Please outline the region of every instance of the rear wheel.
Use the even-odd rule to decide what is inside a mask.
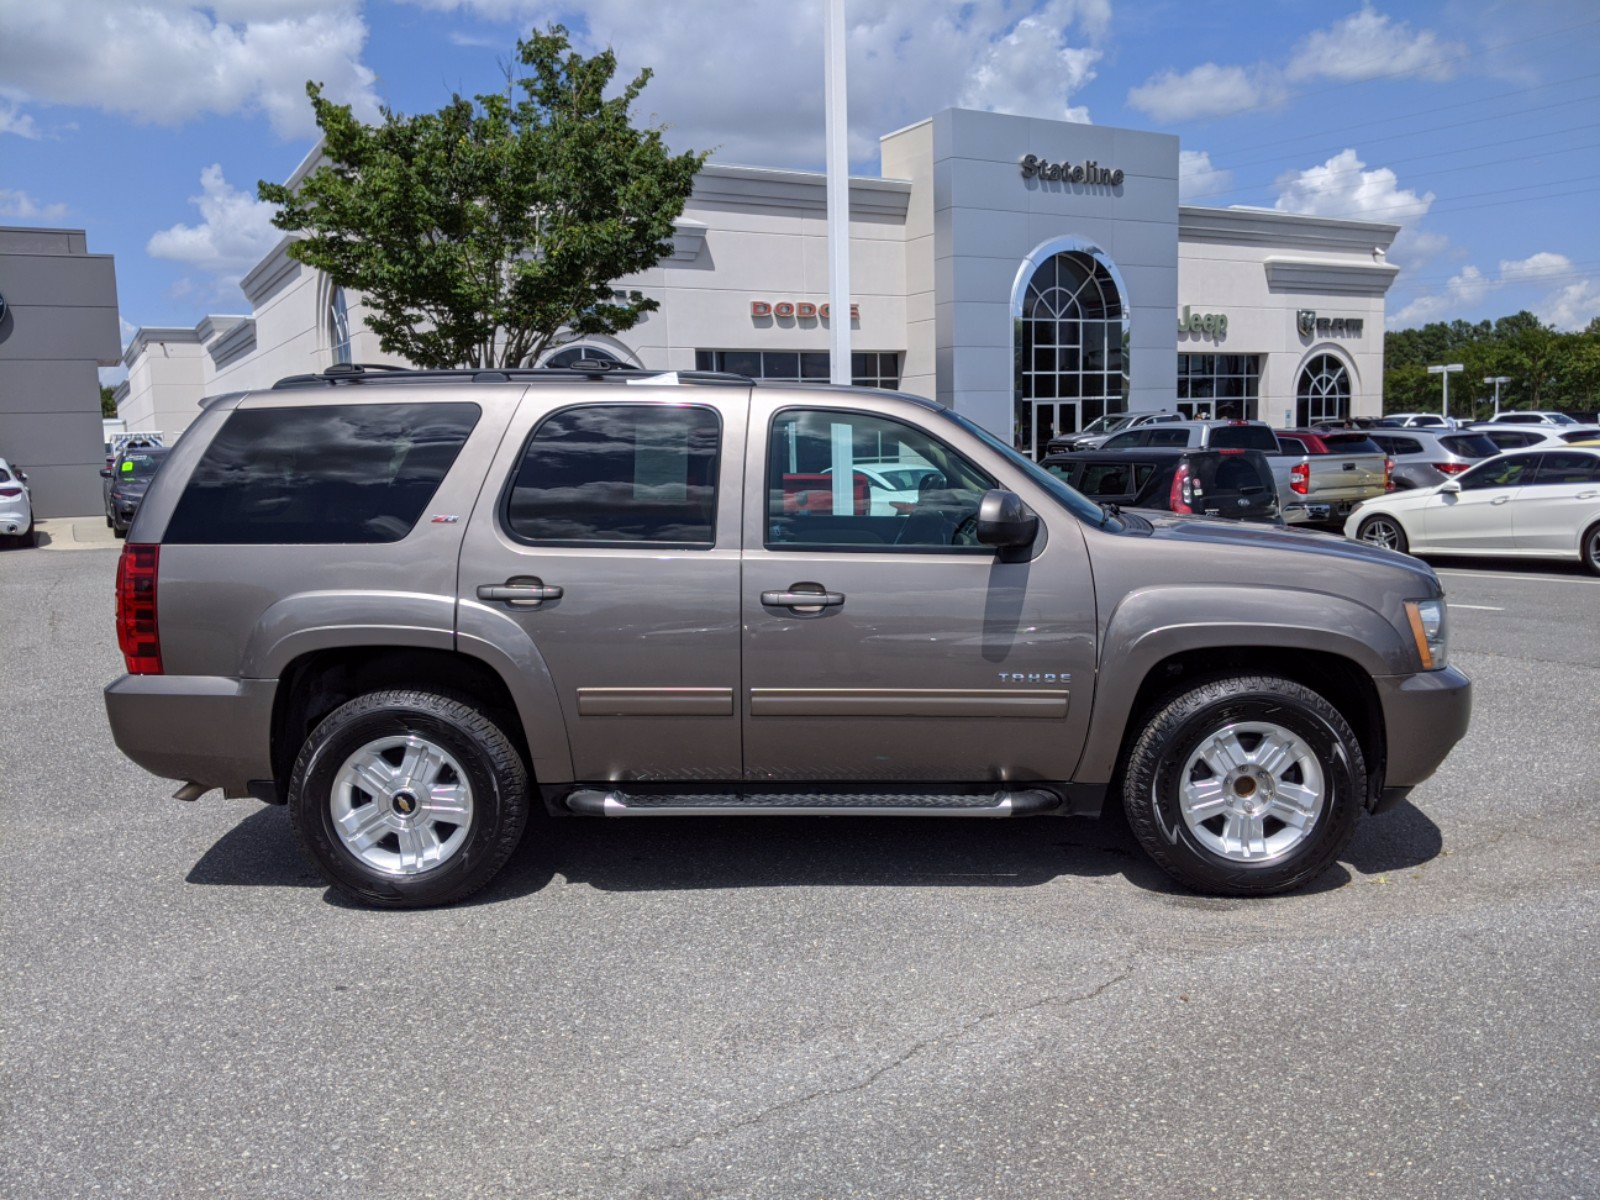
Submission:
[[[1584,532],[1580,545],[1580,554],[1584,565],[1591,573],[1600,574],[1600,521]]]
[[[1324,697],[1297,682],[1270,676],[1230,676],[1201,683],[1170,698],[1153,713],[1134,746],[1124,775],[1124,804],[1133,833],[1157,864],[1192,889],[1216,895],[1262,895],[1290,890],[1314,878],[1334,862],[1351,838],[1365,794],[1366,774],[1361,747],[1346,720]]]
[[[304,850],[336,888],[362,903],[386,907],[416,907],[457,902],[488,883],[514,851],[528,822],[529,775],[518,751],[494,719],[464,700],[422,691],[380,691],[361,696],[340,707],[319,724],[302,747],[293,770],[288,798],[291,820]]]
[[[1397,519],[1385,514],[1379,514],[1364,519],[1358,527],[1357,534],[1359,540],[1403,553],[1408,552],[1409,542],[1404,530]]]

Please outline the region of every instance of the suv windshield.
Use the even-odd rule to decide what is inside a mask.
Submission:
[[[142,450],[124,454],[115,476],[121,480],[135,479],[140,480],[147,480],[153,476],[166,455],[167,450]]]
[[[1010,463],[1023,471],[1033,483],[1049,493],[1078,518],[1099,525],[1105,525],[1109,519],[1107,511],[1068,485],[1061,479],[1045,469],[985,429],[958,413],[944,408],[940,415],[977,437],[989,447],[1004,456]]]

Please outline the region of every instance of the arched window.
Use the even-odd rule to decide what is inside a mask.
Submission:
[[[1123,411],[1127,395],[1127,315],[1124,300],[1109,264],[1088,250],[1066,250],[1044,259],[1030,276],[1016,312],[1016,445],[1025,452],[1040,454],[1051,436],[1076,430],[1108,412]]]
[[[1347,420],[1350,414],[1351,384],[1348,370],[1340,359],[1330,354],[1319,354],[1310,359],[1302,369],[1297,386],[1297,424],[1306,427],[1324,423],[1338,423]]]
[[[329,339],[333,364],[352,363],[351,335],[347,302],[344,289],[336,285],[331,291],[329,306]]]
[[[581,360],[596,360],[608,362],[621,362],[617,355],[601,347],[590,345],[570,345],[549,356],[541,365],[545,367],[559,368],[572,366]]]

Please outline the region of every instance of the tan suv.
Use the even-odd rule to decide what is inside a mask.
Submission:
[[[1334,537],[1197,517],[1102,509],[961,415],[914,396],[686,373],[655,375],[585,363],[568,370],[445,372],[340,369],[213,401],[173,449],[138,511],[119,569],[117,625],[129,672],[105,690],[111,725],[122,751],[193,799],[211,788],[287,805],[305,850],[337,888],[376,905],[436,904],[461,898],[492,879],[519,842],[534,803],[557,815],[880,814],[970,818],[1097,813],[1110,795],[1156,862],[1193,888],[1224,895],[1278,892],[1313,878],[1343,850],[1360,813],[1389,807],[1433,772],[1468,726],[1470,683],[1446,663],[1446,609],[1437,577],[1417,559]],[[886,464],[916,482],[915,491],[885,492]]]

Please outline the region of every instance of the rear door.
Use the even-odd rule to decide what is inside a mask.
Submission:
[[[1573,556],[1577,554],[1580,535],[1600,510],[1600,455],[1571,451],[1546,451],[1531,482],[1524,486],[1514,505],[1515,542],[1518,549],[1539,554]]]
[[[1082,531],[1010,462],[951,424],[946,437],[934,436],[943,420],[920,406],[874,397],[867,411],[852,395],[757,390],[752,401],[744,562],[744,708],[746,777],[755,782],[904,781],[967,783],[1069,778],[1084,740],[1092,695],[1095,646],[1094,596]],[[1001,562],[994,551],[975,542],[975,517],[983,493],[996,483],[1016,490],[1052,523],[1033,561]],[[911,512],[880,518],[845,491],[820,490],[811,480],[848,476],[853,462],[868,457],[919,465],[937,477]]]
[[[1413,547],[1445,554],[1455,551],[1514,553],[1513,503],[1534,475],[1540,454],[1506,454],[1481,464],[1458,477],[1460,492],[1439,492],[1430,497],[1422,510],[1423,544]]]
[[[577,781],[737,781],[742,769],[737,693],[740,675],[740,502],[748,389],[605,386],[581,388],[531,387],[497,455],[464,537],[459,574],[459,633],[490,647],[517,670],[548,678],[559,700]]]

